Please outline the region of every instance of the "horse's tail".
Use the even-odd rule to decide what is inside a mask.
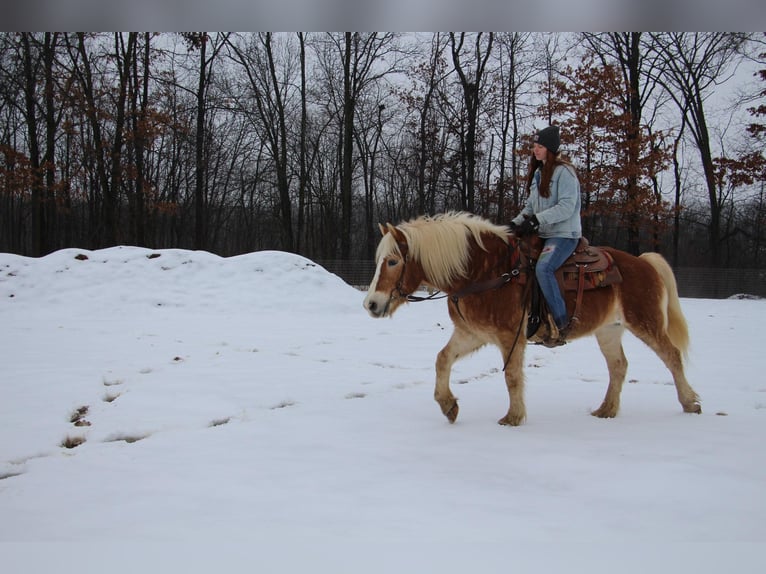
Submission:
[[[686,320],[681,309],[676,280],[672,269],[661,254],[653,252],[647,252],[640,256],[656,270],[662,279],[667,293],[666,303],[663,312],[665,316],[665,330],[671,342],[681,353],[685,358],[688,354],[689,342],[689,334]]]

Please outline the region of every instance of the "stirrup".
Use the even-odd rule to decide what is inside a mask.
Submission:
[[[564,328],[563,326],[561,329],[557,329],[558,332],[555,338],[549,334],[543,339],[542,344],[548,348],[552,348],[560,346],[567,344],[567,337],[571,330],[573,321],[571,319]]]
[[[543,339],[542,344],[546,347],[550,348],[554,348],[560,346],[566,345],[567,343],[566,339],[560,336],[557,338],[547,337]]]

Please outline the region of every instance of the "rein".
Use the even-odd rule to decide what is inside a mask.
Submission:
[[[435,291],[435,292],[426,297],[411,295],[406,295],[407,302],[420,302],[432,300],[437,300],[445,298],[449,296],[448,294],[445,294],[440,291]]]
[[[448,297],[455,305],[458,313],[464,320],[459,304],[460,298],[500,288],[509,283],[521,274],[522,258],[518,259],[517,266],[510,271],[502,274],[498,277],[469,285],[451,295],[437,291],[425,297],[407,294],[402,291],[402,283],[405,275],[408,256],[408,247],[406,243],[399,243],[399,248],[403,255],[403,264],[401,273],[395,289],[398,296],[405,299],[409,302],[419,302],[443,299]],[[505,371],[518,343],[524,322],[524,313],[522,313],[512,347],[504,361],[502,370]],[[523,309],[527,308],[529,304],[530,289],[531,281],[527,281],[522,295]],[[519,244],[516,248],[529,259],[529,254],[524,252]]]
[[[522,313],[514,340],[514,342],[504,362],[502,371],[505,372],[515,349],[518,343],[521,331],[524,324],[525,313]],[[529,305],[529,298],[531,294],[530,286],[533,282],[528,280],[524,287],[524,291],[522,297],[523,304],[522,308],[526,310]]]
[[[416,296],[411,294],[406,296],[407,302],[419,302],[442,299],[449,297],[451,301],[457,304],[460,299],[466,296],[483,292],[499,288],[510,282],[521,273],[518,268],[508,272],[504,273],[499,277],[478,283],[471,284],[459,291],[451,295],[438,291],[426,297]]]

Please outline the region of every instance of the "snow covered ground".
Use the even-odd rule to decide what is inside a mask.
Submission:
[[[0,571],[5,572],[182,572],[220,570],[267,572],[478,572],[531,570],[541,572],[688,572],[761,572],[766,551],[766,357],[761,326],[766,325],[766,300],[681,300],[693,337],[687,377],[702,398],[703,415],[682,414],[669,373],[650,350],[628,334],[624,344],[630,364],[619,417],[607,421],[588,416],[606,393],[607,372],[594,338],[584,339],[558,349],[529,346],[526,359],[528,421],[513,429],[495,424],[508,408],[500,354],[490,347],[455,365],[452,386],[462,406],[457,424],[450,426],[433,400],[433,360],[451,333],[444,300],[409,305],[391,319],[373,320],[361,307],[364,294],[305,258],[280,252],[262,252],[224,259],[204,252],[121,247],[97,251],[65,249],[38,260],[0,253]]]

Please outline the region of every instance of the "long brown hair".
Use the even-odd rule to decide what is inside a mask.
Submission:
[[[530,158],[526,189],[529,194],[534,176],[538,168],[541,170],[541,177],[538,189],[539,195],[546,198],[550,196],[550,184],[554,170],[559,165],[566,165],[573,169],[573,165],[558,154],[555,154],[546,149],[547,156],[545,161],[537,160],[533,153]]]

